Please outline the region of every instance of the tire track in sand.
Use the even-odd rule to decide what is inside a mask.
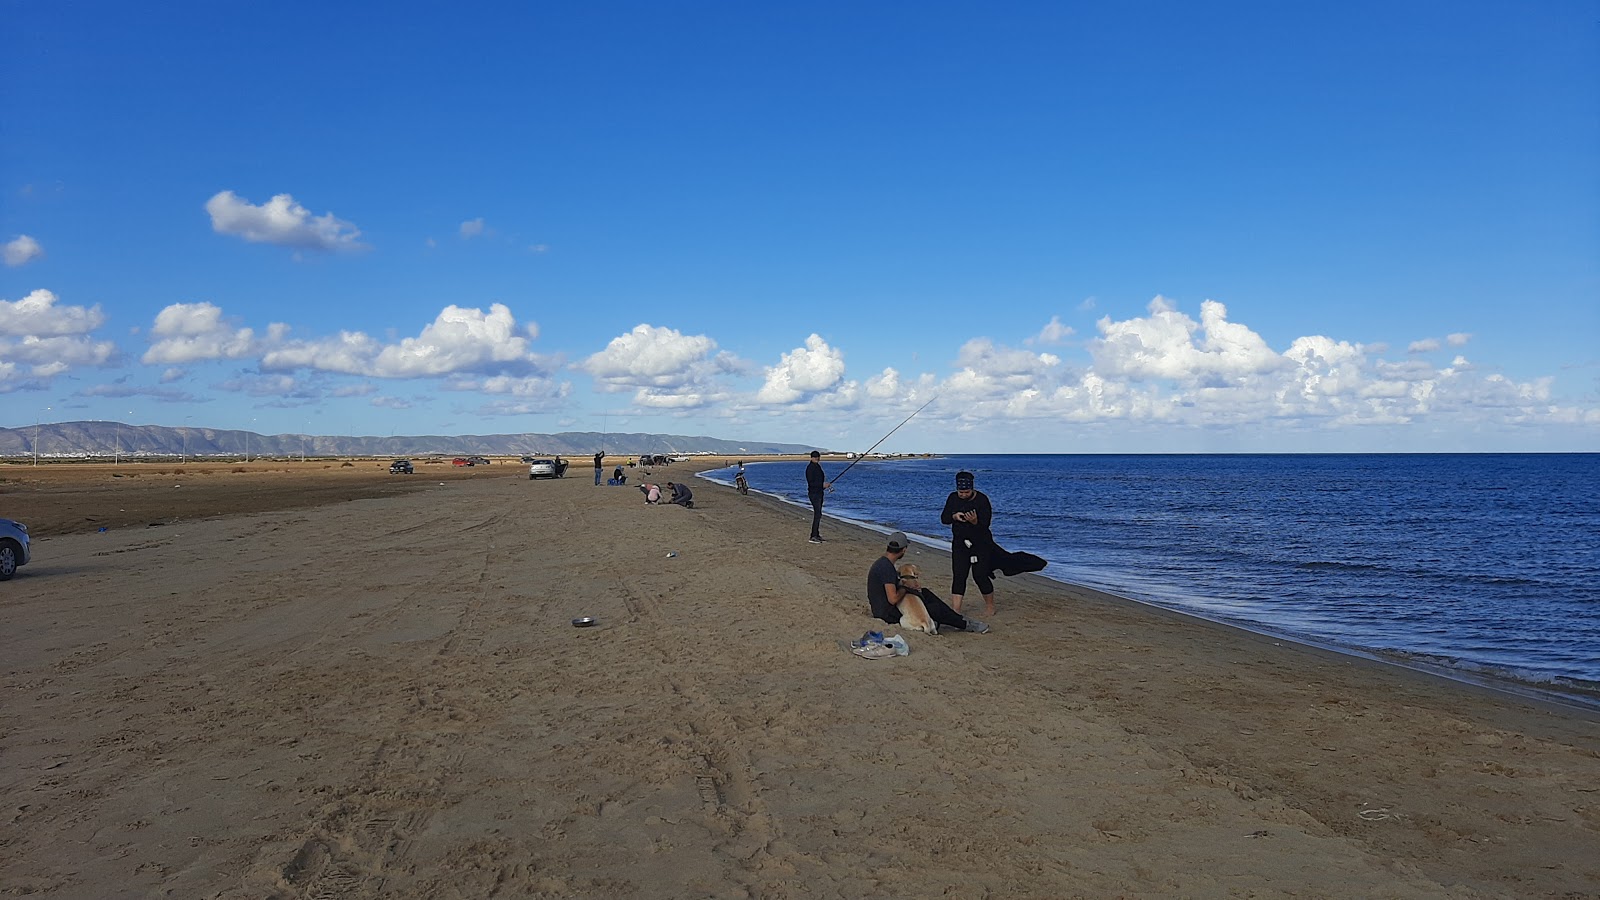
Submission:
[[[659,598],[638,590],[634,585],[618,579],[618,590],[631,619],[659,638],[650,642],[651,648],[661,656],[668,689],[681,701],[673,705],[682,731],[687,733],[686,748],[694,795],[699,798],[702,811],[720,837],[713,850],[725,858],[735,872],[761,870],[768,861],[793,869],[772,847],[779,833],[772,814],[751,782],[751,755],[726,711],[685,663],[684,642],[675,639]]]
[[[458,727],[449,704],[425,670],[402,687],[410,696],[409,713],[396,730],[398,735],[381,743],[351,787],[324,808],[292,859],[280,869],[281,882],[289,891],[281,896],[312,900],[354,900],[382,896],[391,874],[407,862],[418,836],[444,800],[448,784],[461,775],[464,756],[461,731],[430,732],[435,728]],[[473,656],[481,649],[484,637],[476,633],[491,569],[488,558],[497,551],[493,544],[484,547],[477,577],[453,627],[439,641],[429,667],[450,658]],[[497,514],[477,522],[471,530],[494,529],[505,517]]]

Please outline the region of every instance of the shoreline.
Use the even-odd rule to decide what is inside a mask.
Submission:
[[[1072,581],[1052,575],[1047,571],[996,580],[997,584],[1032,577],[1066,588],[1098,592],[1121,601],[1184,617],[1212,626],[1235,629],[1259,636],[1365,660],[1528,701],[1557,707],[1600,719],[1600,685],[1569,679],[1569,684],[1518,677],[1513,671],[1488,667],[1480,669],[1412,656],[1403,650],[1365,648],[1245,620],[1212,615],[1174,603],[1145,599],[1118,590],[1115,586],[1103,586]],[[884,535],[903,527],[830,514],[824,507],[824,520]],[[775,493],[751,488],[752,492],[805,516],[810,506]],[[949,558],[943,542],[922,533],[907,532],[912,542]],[[696,473],[704,480],[731,490],[731,484],[703,477],[706,469]]]
[[[883,535],[836,523],[826,544],[808,545],[799,507],[707,483],[694,510],[643,506],[635,488],[599,489],[582,477],[537,482],[496,468],[377,497],[47,538],[32,565],[0,588],[10,628],[1,634],[0,792],[22,799],[0,819],[0,891],[91,898],[114,891],[224,897],[398,896],[864,896],[1524,896],[1598,893],[1600,727],[1590,720],[1382,664],[1282,642],[1099,592],[1026,576],[1003,580],[991,634],[909,635],[910,657],[868,662],[839,651],[838,642],[870,628],[861,582]],[[919,544],[909,556],[936,568],[942,557]]]

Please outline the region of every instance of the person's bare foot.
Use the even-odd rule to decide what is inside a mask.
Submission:
[[[963,600],[963,595],[952,594],[949,603],[950,608],[960,614]]]
[[[996,614],[996,609],[994,601],[990,600],[986,600],[985,607],[985,616],[992,619]]]

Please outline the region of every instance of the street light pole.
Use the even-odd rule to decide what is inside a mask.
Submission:
[[[36,415],[36,423],[34,439],[34,456],[33,465],[38,466],[39,450],[39,436],[40,424],[42,420],[42,413]],[[51,411],[51,407],[44,407],[43,412]]]

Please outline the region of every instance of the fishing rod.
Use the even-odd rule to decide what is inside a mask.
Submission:
[[[938,394],[913,412],[849,464],[846,468],[836,475],[829,483],[829,490],[847,472],[859,462],[864,459],[878,446],[886,440],[938,398]]]

